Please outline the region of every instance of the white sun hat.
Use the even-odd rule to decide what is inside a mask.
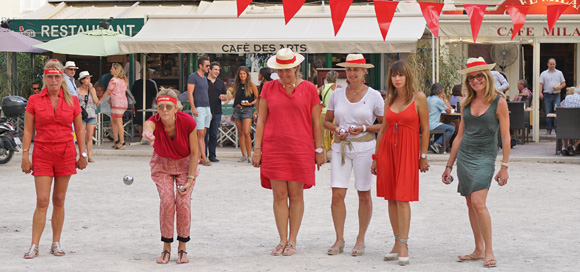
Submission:
[[[81,80],[88,76],[91,77],[93,76],[87,71],[83,71],[79,74],[79,78],[77,79]]]
[[[268,59],[267,64],[268,68],[279,69],[285,69],[292,68],[297,66],[304,61],[304,56],[298,53],[293,52],[290,48],[282,48],[273,56]]]
[[[78,69],[80,68],[76,67],[76,65],[74,61],[67,61],[65,64],[64,69],[70,68],[71,69]]]
[[[458,73],[466,75],[472,72],[477,71],[490,70],[495,67],[496,63],[488,64],[487,64],[483,57],[478,57],[480,58],[470,58],[468,59],[466,64],[466,68],[461,70],[458,70]]]
[[[337,66],[344,67],[351,67],[370,68],[374,68],[374,64],[367,64],[363,54],[348,54],[346,58],[345,62],[338,63]]]

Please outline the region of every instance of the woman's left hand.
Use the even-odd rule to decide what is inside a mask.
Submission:
[[[315,153],[315,161],[317,166],[317,170],[320,170],[320,167],[327,161],[326,152],[326,151],[323,147],[323,152],[321,153]]]
[[[428,171],[430,166],[429,165],[429,164],[426,158],[421,158],[419,161],[419,163],[420,171],[423,172],[423,173]]]
[[[190,189],[191,191],[195,183],[195,180],[193,179],[188,179],[188,182],[182,187],[183,191],[181,190],[177,190],[177,191],[180,195],[185,196],[188,192]]]
[[[501,181],[497,184],[501,186],[502,186],[506,185],[509,178],[509,176],[506,168],[502,167],[501,167],[500,171],[495,175],[494,180],[497,181],[499,177]]]
[[[81,158],[80,156],[76,163],[76,167],[81,170],[85,169],[88,163],[86,158],[81,156]]]
[[[349,134],[353,135],[357,135],[361,133],[362,133],[363,128],[362,126],[358,126],[354,128],[349,128]]]

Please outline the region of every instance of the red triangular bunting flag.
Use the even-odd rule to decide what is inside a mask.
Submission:
[[[334,29],[334,32],[335,36],[336,36],[341,27],[342,24],[344,20],[348,10],[353,0],[329,0],[329,2],[331,13],[332,21]]]
[[[380,30],[384,40],[385,40],[393,18],[396,10],[396,8],[399,2],[397,1],[373,0],[374,4],[376,16]]]
[[[306,1],[304,0],[282,0],[283,7],[285,20],[285,23],[288,24],[288,23],[300,9],[304,3]]]
[[[511,40],[513,40],[525,23],[526,16],[528,11],[529,7],[528,5],[508,5],[507,4],[506,9],[510,16],[513,24],[513,30]]]
[[[464,8],[470,20],[472,33],[473,38],[475,43],[480,29],[485,11],[487,5],[467,4],[463,4]]]
[[[239,17],[249,5],[252,1],[253,0],[237,0],[237,16]]]
[[[548,36],[550,36],[553,28],[556,22],[561,15],[569,6],[570,5],[560,4],[554,4],[552,5],[547,5],[547,18],[549,30],[548,31]]]
[[[440,15],[443,7],[444,7],[444,4],[442,3],[420,2],[419,4],[426,22],[427,22],[428,25],[430,30],[434,36],[438,38],[439,22]]]

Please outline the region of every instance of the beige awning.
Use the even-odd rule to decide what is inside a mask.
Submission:
[[[329,14],[298,14],[285,26],[282,14],[251,14],[238,17],[234,15],[217,15],[169,16],[150,16],[144,27],[135,37],[119,43],[121,53],[273,53],[283,47],[290,47],[300,53],[350,53],[354,52],[371,53],[415,52],[417,40],[421,38],[425,30],[425,21],[420,13],[406,14],[396,14],[394,18],[385,41],[383,41],[374,13],[347,16],[338,35],[334,36],[332,21]]]

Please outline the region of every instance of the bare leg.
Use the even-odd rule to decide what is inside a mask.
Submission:
[[[94,124],[88,124],[87,126],[86,124],[87,139],[86,144],[87,142],[87,148],[88,158],[91,159],[92,159],[93,140],[92,138],[95,129]]]
[[[303,184],[298,182],[289,181],[287,182],[288,186],[289,208],[290,234],[288,240],[292,245],[296,245],[297,237],[303,216],[304,211],[303,190]]]
[[[60,242],[61,234],[63,226],[65,214],[64,207],[66,193],[71,176],[54,177],[54,188],[52,200],[53,202],[53,210],[51,222],[52,222],[53,238],[53,242]]]
[[[273,207],[276,224],[279,234],[280,240],[280,244],[285,245],[288,241],[288,222],[289,218],[288,197],[288,182],[282,181],[271,180],[271,183],[273,195]]]
[[[111,118],[115,120],[117,128],[118,140],[119,138],[120,142],[119,146],[120,146],[125,142],[124,138],[124,134],[123,119],[121,118]]]
[[[204,129],[199,129],[197,130],[198,138],[198,143],[201,159],[202,161],[206,161],[207,159],[205,149],[205,140],[206,128],[202,128]]]
[[[484,190],[476,191],[471,194],[471,204],[475,213],[477,221],[481,235],[485,248],[485,261],[495,260],[492,245],[492,233],[491,218],[488,210],[486,206],[486,200],[489,189]]]
[[[52,181],[53,177],[47,176],[35,176],[35,183],[37,199],[36,208],[33,217],[32,236],[32,240],[31,244],[39,245],[39,242],[45,226],[47,210],[50,202],[50,196]]]
[[[367,191],[358,191],[359,201],[359,208],[358,212],[359,220],[359,233],[357,237],[357,241],[354,248],[355,250],[359,250],[364,249],[365,239],[366,232],[370,223],[372,215],[372,205],[371,190]]]
[[[470,195],[465,197],[468,208],[469,214],[469,218],[474,238],[475,245],[475,249],[472,253],[465,256],[458,256],[460,260],[480,259],[485,257],[483,236],[482,236],[480,228],[477,220],[477,216],[472,202],[472,195]]]
[[[399,234],[401,239],[408,239],[409,235],[411,213],[410,206],[409,202],[405,201],[397,201],[398,214]],[[408,246],[404,243],[400,243],[399,248],[399,257],[409,257],[408,250]]]
[[[399,222],[397,203],[397,201],[392,200],[388,200],[388,210],[390,222],[393,232],[394,236],[400,236],[399,225],[398,220]],[[390,253],[398,253],[399,251],[399,242],[400,241],[396,240]]]
[[[252,119],[250,118],[248,118],[243,120],[243,132],[244,136],[245,146],[247,157],[251,157],[252,152],[251,151],[252,147],[251,130]]]
[[[238,135],[238,140],[243,157],[248,157],[248,153],[246,153],[246,147],[245,134],[243,130],[243,128],[242,121],[238,120],[239,119],[234,119]]]
[[[344,240],[344,229],[346,214],[346,209],[344,200],[347,192],[347,188],[332,188],[332,198],[331,211],[336,234],[336,240],[332,247],[333,248],[339,248]]]

